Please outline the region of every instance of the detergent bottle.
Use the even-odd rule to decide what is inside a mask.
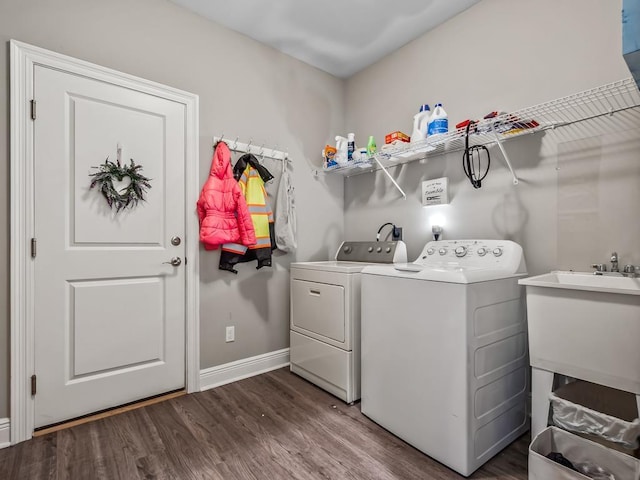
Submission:
[[[429,104],[425,104],[421,106],[419,112],[414,116],[413,131],[411,136],[410,143],[415,143],[426,139],[429,119],[431,114]]]
[[[436,105],[428,123],[428,129],[427,133],[431,138],[431,136],[440,135],[448,133],[448,116],[446,112],[442,106],[442,104],[438,103]]]
[[[346,165],[348,161],[348,142],[346,137],[340,136],[335,136],[336,145],[336,149],[335,160],[338,165]]]

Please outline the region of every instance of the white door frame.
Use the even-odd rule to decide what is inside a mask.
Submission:
[[[34,265],[31,256],[31,240],[34,236],[34,134],[30,103],[33,98],[33,75],[36,64],[128,88],[174,101],[185,105],[186,213],[186,302],[186,388],[188,393],[199,391],[199,266],[198,223],[194,208],[199,194],[198,165],[198,96],[196,95],[23,43],[11,39],[10,43],[11,135],[11,172],[10,329],[11,347],[10,416],[11,444],[31,439],[34,428],[34,400],[31,394],[30,378],[34,371]]]

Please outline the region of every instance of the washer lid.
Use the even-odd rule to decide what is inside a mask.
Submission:
[[[525,277],[526,273],[512,273],[505,270],[490,270],[477,267],[461,267],[457,266],[445,267],[420,266],[413,263],[407,264],[397,264],[393,266],[369,266],[362,271],[362,275],[376,275],[390,277],[408,278],[418,280],[451,283],[467,284],[500,279],[519,277]]]

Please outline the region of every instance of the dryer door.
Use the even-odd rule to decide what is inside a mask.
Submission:
[[[291,279],[291,317],[292,329],[339,347],[343,348],[346,339],[345,324],[345,288],[341,285],[335,285],[297,279]]]

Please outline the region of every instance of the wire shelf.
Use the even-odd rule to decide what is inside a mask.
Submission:
[[[589,120],[627,110],[640,107],[640,92],[633,77],[605,85],[509,113],[502,113],[491,118],[481,120],[469,127],[469,144],[487,146],[521,136]],[[465,148],[466,126],[435,138],[429,137],[423,141],[412,143],[402,143],[380,151],[376,155],[377,163],[374,158],[369,158],[344,166],[336,166],[323,171],[351,176],[443,154],[461,151]],[[514,172],[514,183],[518,182]]]
[[[374,160],[372,157],[368,157],[357,161],[351,161],[344,165],[334,165],[330,167],[322,169],[324,172],[340,174],[346,176],[350,176],[368,172],[372,171],[376,165]]]

